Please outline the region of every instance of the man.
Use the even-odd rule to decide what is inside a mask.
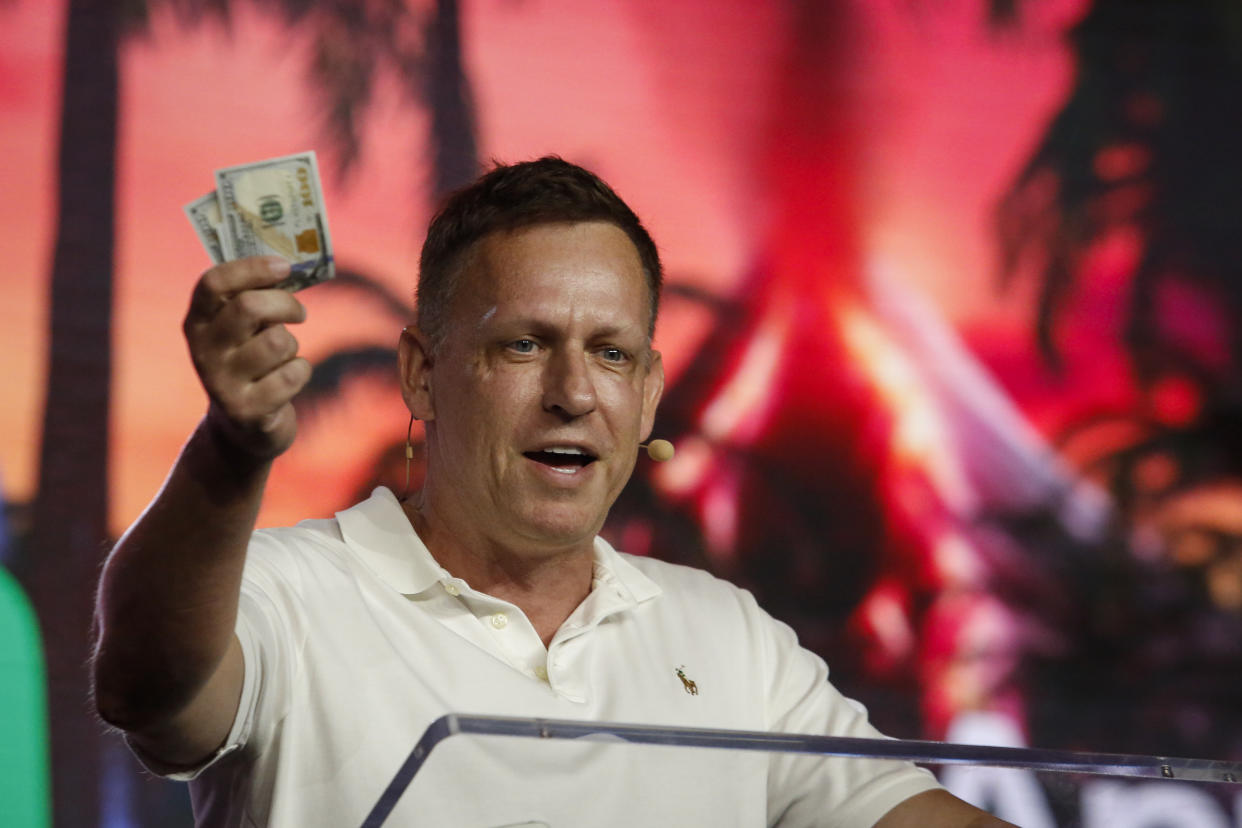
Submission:
[[[288,272],[284,263],[257,258],[214,267],[198,282],[185,323],[186,338],[211,404],[155,501],[119,542],[102,573],[95,680],[99,713],[124,731],[137,754],[156,771],[189,779],[200,825],[358,825],[428,723],[449,711],[706,726],[873,735],[863,713],[827,684],[824,663],[797,646],[791,631],[762,614],[748,594],[695,570],[620,555],[596,536],[649,434],[664,384],[660,355],[651,348],[661,277],[658,253],[636,216],[601,180],[557,158],[496,169],[451,199],[431,225],[421,260],[418,324],[403,330],[398,347],[405,405],[426,427],[427,465],[424,489],[401,503],[385,488],[337,517],[251,535],[270,464],[295,438],[292,399],[310,374],[286,325],[305,319],[298,300],[272,287]],[[904,764],[732,752],[457,737],[438,749],[394,811],[392,825],[724,825],[960,825],[991,818],[946,794],[926,773]]]

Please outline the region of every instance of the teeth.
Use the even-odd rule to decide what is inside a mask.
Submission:
[[[552,448],[543,449],[544,452],[557,454],[578,455],[584,455],[587,453],[577,447],[550,447]]]

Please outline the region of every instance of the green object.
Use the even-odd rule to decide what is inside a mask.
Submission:
[[[48,733],[45,672],[37,620],[31,604],[20,586],[8,572],[0,567],[0,824],[9,828],[45,828],[51,825]]]

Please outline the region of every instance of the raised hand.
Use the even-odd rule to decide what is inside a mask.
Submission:
[[[259,461],[270,460],[291,446],[296,432],[296,419],[291,401],[312,375],[309,361],[297,355],[298,343],[285,325],[305,321],[306,309],[291,293],[273,287],[290,274],[290,263],[277,257],[253,257],[220,264],[206,271],[195,287],[183,327],[193,363],[210,400],[207,423],[221,448]]]

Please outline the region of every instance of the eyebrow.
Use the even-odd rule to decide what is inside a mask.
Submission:
[[[521,316],[505,320],[500,323],[505,329],[514,328],[528,330],[536,334],[545,335],[556,332],[557,326],[545,320],[529,316]],[[590,335],[591,339],[612,337],[626,334],[629,329],[637,330],[646,341],[646,325],[637,322],[629,325],[610,324],[592,331]],[[492,319],[495,314],[483,316],[478,323],[480,327]]]

